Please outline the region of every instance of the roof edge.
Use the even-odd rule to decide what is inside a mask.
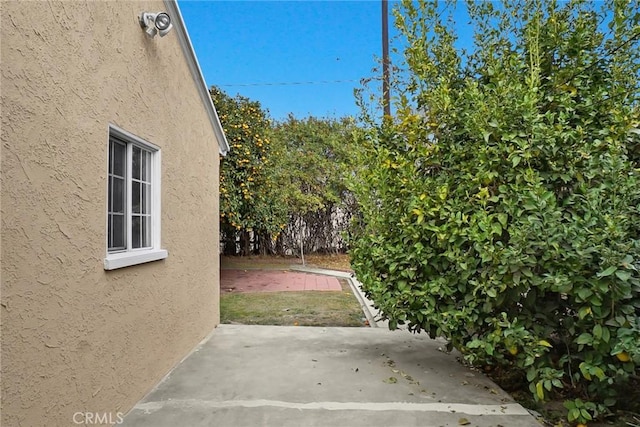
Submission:
[[[186,58],[193,78],[212,125],[218,141],[220,154],[224,156],[229,152],[229,145],[218,115],[209,93],[208,89],[188,34],[186,27],[176,0],[164,0],[165,6],[173,22],[172,22],[176,31],[180,45]]]

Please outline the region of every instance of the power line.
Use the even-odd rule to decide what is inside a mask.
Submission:
[[[237,87],[260,86],[275,86],[298,85],[306,85],[325,84],[352,83],[359,82],[362,80],[331,80],[311,81],[289,82],[270,82],[248,83],[226,84],[222,84],[216,85],[222,87]]]

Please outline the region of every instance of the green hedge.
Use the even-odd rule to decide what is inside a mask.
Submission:
[[[407,2],[396,14],[398,25],[405,37],[406,81],[393,87],[398,95],[396,118],[374,126],[360,142],[367,149],[353,185],[362,212],[351,243],[352,264],[366,292],[389,320],[390,328],[406,323],[411,331],[425,331],[432,337],[445,337],[473,363],[499,365],[523,373],[536,399],[545,400],[561,389],[574,398],[566,403],[570,421],[587,421],[616,405],[617,392],[640,367],[640,171],[638,162],[639,140],[632,130],[638,126],[638,14],[630,2],[596,14],[591,4],[546,2],[544,7],[528,1],[493,9],[491,2],[469,6],[479,49],[465,58],[455,48],[455,33],[444,8]],[[602,17],[612,17],[608,37],[602,33]]]

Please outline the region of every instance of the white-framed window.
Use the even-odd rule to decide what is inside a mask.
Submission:
[[[104,269],[110,270],[157,260],[167,258],[167,250],[161,249],[160,180],[161,153],[158,147],[111,124],[109,130],[108,152],[106,249],[107,253],[104,263]]]

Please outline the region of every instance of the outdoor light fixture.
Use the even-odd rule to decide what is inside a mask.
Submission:
[[[170,16],[164,12],[152,13],[144,12],[139,16],[140,26],[144,29],[148,36],[153,37],[158,34],[163,37],[170,32],[173,26],[172,25]]]

